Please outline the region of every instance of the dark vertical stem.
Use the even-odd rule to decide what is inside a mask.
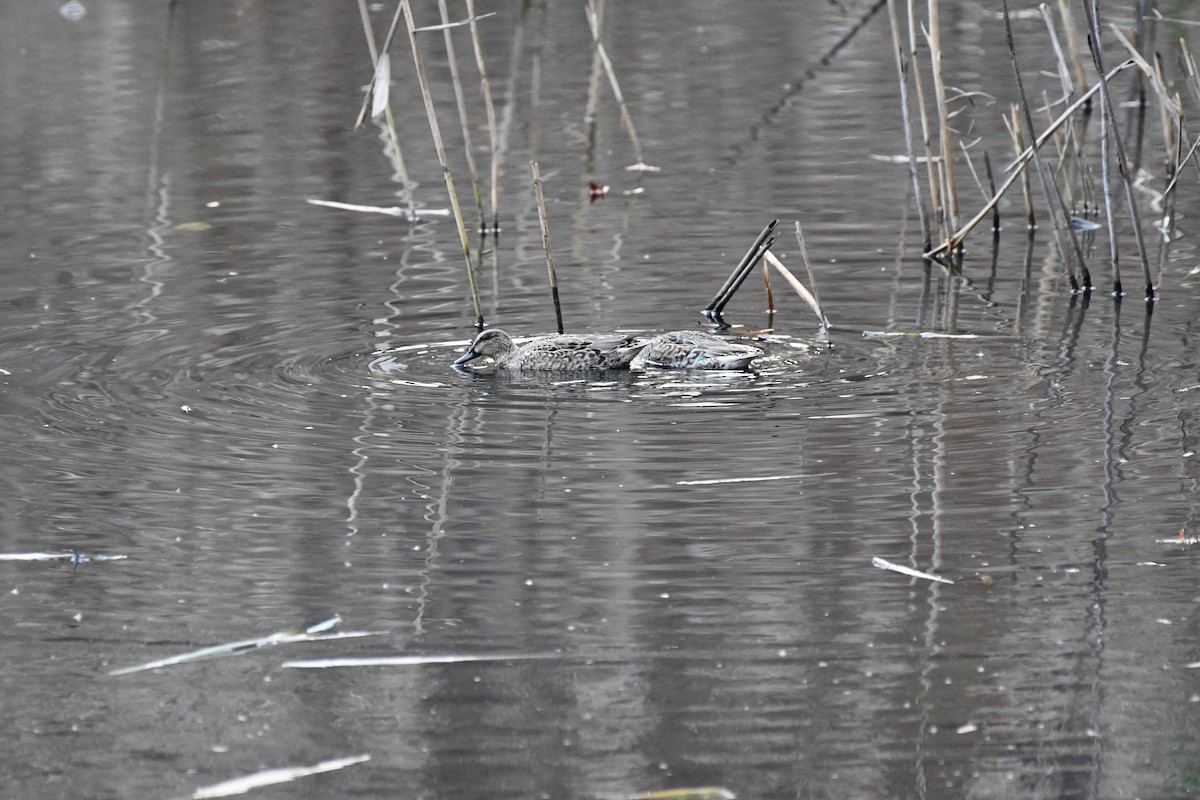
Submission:
[[[1068,274],[1072,292],[1080,292],[1080,286],[1071,256],[1064,245],[1061,228],[1067,227],[1055,209],[1061,205],[1061,199],[1057,207],[1051,195],[1050,185],[1039,152],[1035,145],[1032,156],[1046,203],[1054,221],[1054,231],[1056,242]],[[1005,24],[1006,40],[1017,85],[1020,102],[1030,137],[1036,143],[1035,129],[1016,54],[1008,5],[1008,0],[1003,0],[1003,12]],[[1083,266],[1082,255],[1073,233],[1071,236],[1080,265]],[[1084,266],[1085,286],[1091,288]]]
[[[1089,28],[1089,44],[1094,62],[1099,72],[1101,102],[1103,111],[1108,121],[1109,132],[1113,138],[1119,170],[1125,187],[1125,192],[1134,232],[1135,241],[1143,268],[1145,283],[1146,302],[1151,303],[1155,302],[1155,290],[1152,280],[1140,219],[1124,142],[1116,125],[1116,117],[1103,66],[1103,57],[1100,38],[1099,13],[1097,0],[1083,0]]]
[[[993,170],[988,151],[985,149],[983,156],[986,178],[987,176],[990,195],[994,197],[996,194],[996,187]],[[1001,222],[999,208],[999,203],[993,207],[993,229],[994,237],[998,237],[1001,229]]]

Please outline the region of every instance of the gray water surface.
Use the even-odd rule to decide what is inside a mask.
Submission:
[[[744,798],[1190,797],[1200,780],[1199,551],[1164,539],[1197,533],[1200,283],[1190,231],[1196,180],[1183,182],[1176,238],[1158,275],[1162,301],[1146,316],[1134,253],[1127,254],[1127,300],[1071,298],[1047,229],[1027,252],[1019,199],[1009,203],[995,264],[986,231],[970,239],[963,279],[925,272],[903,145],[887,15],[866,2],[608,3],[604,30],[649,163],[662,172],[639,174],[608,86],[595,71],[582,4],[483,3],[480,26],[502,127],[501,239],[487,241],[480,284],[487,322],[524,336],[554,328],[528,161],[541,164],[567,329],[645,331],[687,328],[764,223],[781,219],[780,257],[803,274],[791,226],[800,219],[833,329],[831,349],[814,341],[815,318],[779,279],[768,354],[750,372],[524,376],[458,373],[449,366],[475,333],[459,239],[450,220],[407,221],[310,205],[307,198],[381,206],[405,205],[379,127],[352,128],[372,68],[353,3],[137,3],[111,0],[71,22],[54,3],[0,3],[0,551],[128,555],[121,561],[0,561],[2,794],[22,798],[172,797],[256,771],[369,753],[371,761],[254,793],[263,797],[569,798],[714,785]],[[1002,26],[992,12],[966,3],[943,12],[956,84],[1005,95],[976,114],[998,164],[1008,157],[1000,118],[1011,90]],[[394,48],[392,104],[419,208],[448,205],[403,36]],[[313,623],[336,614],[368,638],[294,644],[119,677],[115,669]],[[424,34],[427,64],[463,205],[475,215],[440,34]],[[489,662],[285,670],[287,659],[388,655],[497,657]],[[751,278],[726,313],[747,332],[767,326],[761,281]],[[483,170],[487,138],[465,29],[455,29]],[[948,577],[949,586],[872,568],[873,556]],[[1048,53],[1030,48],[1028,81],[1050,92]],[[973,338],[864,338],[862,332],[921,329]],[[1103,237],[1085,241],[1097,281],[1107,287]],[[593,145],[585,115],[590,84],[600,92]],[[1020,19],[1028,41],[1044,42],[1038,19]],[[370,16],[380,39],[393,10],[379,7]],[[588,181],[610,185],[608,197],[589,203]]]

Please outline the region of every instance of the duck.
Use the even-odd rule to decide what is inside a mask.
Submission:
[[[507,332],[493,327],[478,334],[466,352],[452,363],[457,368],[483,357],[492,357],[498,371],[576,371],[622,369],[628,367],[641,348],[641,344],[635,337],[618,335],[598,336],[563,334],[544,336],[518,346]]]
[[[648,368],[674,369],[738,370],[747,368],[752,361],[764,353],[759,348],[730,341],[726,338],[697,331],[680,330],[644,337],[616,335],[598,336],[563,334],[544,336],[518,346],[507,332],[499,329],[489,329],[478,334],[467,351],[452,363],[457,369],[483,357],[492,358],[498,371],[574,371],[624,369],[644,370]]]
[[[730,341],[726,338],[698,331],[681,330],[664,333],[643,341],[629,365],[632,370],[643,370],[647,368],[682,369],[732,370],[746,369],[755,358],[763,355],[764,351],[756,347]]]

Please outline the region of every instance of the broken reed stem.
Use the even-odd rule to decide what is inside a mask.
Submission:
[[[1090,288],[1090,281],[1076,240],[1067,220],[1063,219],[1061,200],[1056,207],[1051,192],[1050,179],[1046,174],[1039,150],[1035,148],[1033,152],[1033,159],[1046,203],[1054,224],[1054,235],[1070,281],[1072,293],[1078,293],[1080,286],[1071,256],[1064,246],[1062,232],[1064,227],[1070,233],[1084,278],[1084,288]],[[1003,0],[1003,11],[1007,44],[1018,90],[1018,95],[1026,125],[1032,135],[1035,129],[1016,53],[1008,4],[1008,0]]]
[[[1131,218],[1136,246],[1142,264],[1145,283],[1146,302],[1152,305],[1155,301],[1155,291],[1151,274],[1128,160],[1123,140],[1116,120],[1115,111],[1104,72],[1102,46],[1100,35],[1098,0],[1091,0],[1084,4],[1090,35],[1089,43],[1094,63],[1100,78],[1100,95],[1104,116],[1108,123],[1108,133],[1112,136],[1119,171],[1125,187],[1126,200]],[[1114,295],[1119,296],[1120,284],[1114,286]],[[1119,281],[1119,275],[1114,264],[1114,278]],[[1110,217],[1110,236],[1115,236]],[[1114,259],[1116,247],[1114,243],[1113,247]]]
[[[985,203],[990,197],[988,192],[984,187],[971,158],[967,145],[960,140],[959,145],[963,153],[966,165]]]
[[[371,80],[367,87],[364,100],[354,126],[356,130],[363,124],[372,105],[376,85],[380,76],[380,61],[377,56],[373,60],[373,72]],[[398,27],[398,23],[403,10],[398,6],[391,23],[380,52],[385,54],[389,52],[392,40]],[[365,15],[363,19],[364,25],[369,31],[369,23]],[[374,53],[374,43],[370,40],[369,49]],[[360,6],[360,16],[366,13],[365,9]],[[368,33],[368,40],[373,38]]]
[[[929,0],[928,5],[929,28],[927,38],[930,49],[931,71],[933,81],[939,124],[942,160],[941,164],[947,208],[948,226],[952,230],[958,227],[959,216],[950,120],[943,74],[940,34],[939,0]]]
[[[553,262],[547,216],[545,205],[543,189],[538,161],[530,161],[531,165],[542,236],[543,246],[546,259],[549,280],[556,317],[557,333],[562,334],[564,330],[556,271]]]
[[[621,121],[629,136],[633,147],[637,161],[635,166],[645,166],[645,162],[642,149],[626,102],[617,79],[612,63],[600,38],[599,18],[595,6],[594,0],[588,0],[586,11],[587,18],[595,46],[600,57],[615,97],[619,105]]]
[[[462,129],[465,155],[479,217],[479,228],[482,229],[485,225],[482,197],[474,153],[466,104],[459,72],[446,0],[437,0],[440,19],[443,26],[443,33],[452,85],[454,91],[460,124]]]
[[[480,76],[481,90],[484,98],[488,129],[491,162],[490,167],[490,203],[493,221],[492,232],[498,234],[499,230],[498,211],[499,161],[498,153],[499,149],[495,108],[476,22],[475,0],[466,0],[474,53],[477,67]]]
[[[1058,118],[1029,146],[1022,147],[1021,127],[1016,106],[1012,108],[1012,120],[1005,119],[1015,143],[1017,155],[1004,169],[1011,174],[994,194],[991,200],[969,221],[945,240],[941,245],[924,254],[927,257],[935,257],[958,246],[963,238],[984,218],[1000,200],[1016,179],[1024,173],[1026,166],[1032,158],[1035,148],[1040,148],[1053,134],[1060,127],[1100,89],[1098,83],[1093,86],[1060,114]],[[1108,73],[1110,77],[1135,64],[1130,60],[1114,68]],[[1030,226],[1034,224],[1031,205],[1030,208]]]
[[[409,0],[401,0],[399,11],[403,12],[408,32],[416,70],[432,135],[456,222],[467,268],[472,299],[476,316],[476,327],[482,328],[484,323],[475,270],[468,239],[451,173],[448,164],[429,85],[425,72],[417,37]]]
[[[932,249],[932,233],[918,175],[917,162],[913,141],[911,115],[907,83],[909,67],[901,40],[898,20],[895,9],[895,0],[887,0],[893,45],[898,75],[902,117],[906,148],[909,161],[909,171],[920,221],[924,237],[923,253]]]
[[[803,263],[810,281],[815,309],[820,321],[823,333],[827,332],[830,326],[829,321],[823,310],[819,297],[819,293],[811,263],[807,252],[806,243],[800,223],[797,219],[794,224],[797,239]]]

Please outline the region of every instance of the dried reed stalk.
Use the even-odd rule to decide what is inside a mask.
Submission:
[[[971,219],[938,246],[924,255],[934,259],[941,254],[957,247],[965,236],[989,213],[1015,181],[1025,173],[1025,167],[1032,159],[1036,148],[1040,148],[1054,133],[1062,125],[1071,119],[1072,115],[1082,108],[1099,89],[1098,83],[1093,86],[1060,114],[1052,124],[1030,146],[1023,146],[1017,106],[1013,107],[1011,120],[1004,118],[1016,145],[1017,157],[1004,168],[1010,175],[995,193],[990,201]],[[1132,67],[1134,63],[1131,59],[1115,67],[1108,73],[1110,78],[1123,70]],[[1030,206],[1030,226],[1034,223]]]
[[[419,216],[416,209],[412,183],[408,173],[396,130],[395,121],[389,103],[385,103],[383,112],[385,123],[382,127],[387,139],[387,146],[391,159],[395,176],[399,177],[407,210],[407,217],[410,222],[415,222]],[[367,92],[367,103],[378,90],[380,71],[384,65],[376,46],[366,0],[358,0],[358,8],[372,63],[373,71],[371,90]],[[394,19],[392,29],[388,32],[387,41],[390,45],[396,22]],[[361,113],[356,128],[364,120]],[[386,98],[386,82],[383,94]]]
[[[973,219],[963,226],[963,230],[969,230],[972,224],[982,220],[990,206],[994,208],[998,206],[999,197],[1020,175],[1026,216],[1026,225],[1031,237],[1036,229],[1036,216],[1032,198],[1030,177],[1026,166],[1029,162],[1021,158],[1025,151],[1024,140],[1018,106],[1014,103],[1010,108],[1009,115],[1002,118],[1013,142],[1013,146],[1018,155],[1017,171],[1012,173],[998,192],[993,194],[993,201],[985,206]]]
[[[924,237],[923,252],[932,250],[932,234],[924,199],[920,186],[917,167],[917,159],[914,147],[908,86],[909,61],[906,57],[900,36],[900,30],[895,8],[895,0],[888,0],[888,7],[892,38],[899,82],[902,118],[904,130],[906,149],[908,155],[910,176],[913,186],[914,196]]]
[[[920,60],[917,45],[917,24],[914,6],[915,0],[907,0],[908,58],[911,65],[917,97],[917,105],[922,134],[922,142],[925,154],[926,176],[930,194],[930,200],[934,213],[940,224],[943,241],[949,240],[952,229],[948,223],[939,182],[937,178],[937,163],[932,150],[932,140]]]
[[[495,109],[490,83],[487,73],[481,44],[476,23],[475,0],[466,0],[474,53],[477,67],[480,76],[481,90],[484,98],[489,137],[490,157],[490,203],[493,221],[492,232],[499,234],[498,192],[499,180],[499,154],[498,133]]]
[[[545,205],[543,189],[538,161],[531,161],[535,192],[549,279],[556,318],[557,332],[562,335],[564,330],[556,271],[553,262],[548,221]]]
[[[959,220],[958,202],[954,168],[954,155],[952,143],[952,131],[943,74],[940,29],[939,0],[928,0],[928,24],[927,41],[930,49],[931,71],[939,123],[941,159],[940,167],[943,179],[949,229],[958,228]]]
[[[459,119],[462,131],[466,161],[479,216],[479,227],[481,231],[485,226],[485,221],[482,197],[465,99],[458,67],[456,52],[454,46],[450,18],[445,0],[436,0],[442,25],[450,75],[455,96]],[[471,24],[476,23],[472,15]]]
[[[621,121],[630,138],[637,160],[635,164],[627,168],[632,171],[658,171],[659,168],[648,166],[645,161],[642,149],[628,107],[616,76],[615,70],[600,37],[599,17],[596,11],[594,0],[588,0],[586,13],[593,40],[609,80],[614,96],[619,103]]]
[[[415,65],[429,124],[458,230],[469,277],[470,289],[476,317],[476,327],[482,328],[484,323],[474,264],[471,255],[470,246],[451,172],[447,161],[444,144],[441,136],[428,80],[424,68],[409,0],[401,0],[397,13],[403,13],[408,31]]]

